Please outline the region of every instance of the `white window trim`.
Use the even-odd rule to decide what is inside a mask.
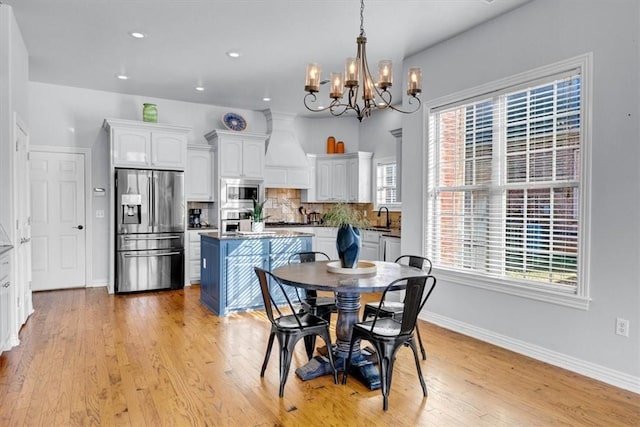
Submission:
[[[433,100],[425,105],[425,113],[423,143],[423,180],[425,191],[429,186],[429,172],[428,168],[429,154],[429,138],[430,114],[443,106],[478,97],[529,81],[533,81],[571,69],[580,68],[582,83],[581,155],[581,178],[580,190],[581,218],[579,230],[579,247],[580,255],[578,269],[579,279],[575,294],[561,292],[556,289],[548,289],[543,286],[525,285],[513,279],[502,279],[487,277],[477,273],[468,273],[434,266],[434,272],[439,279],[462,285],[474,287],[588,311],[590,300],[590,276],[589,272],[591,231],[591,169],[592,134],[591,130],[592,116],[592,82],[593,54],[590,52],[582,55],[452,94]],[[426,227],[429,211],[429,199],[426,194],[423,198],[422,236],[422,252],[426,254]]]
[[[397,158],[393,156],[384,157],[376,158],[374,160],[373,175],[374,173],[373,182],[373,198],[374,210],[377,210],[381,208],[386,207],[390,211],[394,211],[401,212],[402,208],[402,202],[379,204],[377,200],[377,170],[379,165],[391,163],[396,163],[396,172],[397,176],[400,172],[398,166]],[[398,178],[396,175],[396,179]]]

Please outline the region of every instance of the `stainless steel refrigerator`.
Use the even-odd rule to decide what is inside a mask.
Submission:
[[[116,254],[115,289],[116,293],[123,293],[164,289],[181,289],[184,285],[184,234],[185,228],[184,173],[177,171],[142,170],[134,169],[116,169],[115,185],[116,189],[115,217],[116,221]]]

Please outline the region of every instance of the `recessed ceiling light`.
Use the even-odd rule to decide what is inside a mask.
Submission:
[[[197,91],[204,91],[205,89],[204,87],[200,86],[196,86],[195,89]]]
[[[271,98],[269,97],[263,97],[262,100],[266,102],[272,101],[271,100]]]
[[[144,33],[138,32],[132,32],[130,33],[129,33],[131,37],[138,38],[136,39],[141,39],[146,37]]]
[[[233,58],[237,58],[241,56],[241,53],[236,51],[229,51],[225,53],[230,57]]]
[[[130,78],[127,75],[123,74],[116,74],[117,78],[121,80],[126,80]]]

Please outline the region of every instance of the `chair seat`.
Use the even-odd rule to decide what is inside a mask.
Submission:
[[[386,337],[393,338],[397,337],[400,333],[401,329],[401,323],[396,320],[392,318],[388,317],[389,318],[378,318],[375,324],[375,326],[372,331],[371,328],[373,321],[368,321],[356,324],[354,327],[355,328],[361,329],[367,332],[367,334],[373,334],[382,337]]]
[[[327,325],[327,321],[321,318],[308,313],[299,313],[297,316],[301,323],[303,328],[311,328],[315,326],[323,326]],[[296,330],[300,330],[300,326],[297,321],[295,315],[285,315],[275,319],[275,322],[279,328],[286,329]]]

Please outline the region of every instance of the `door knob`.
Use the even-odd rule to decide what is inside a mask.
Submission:
[[[76,229],[82,230],[84,227],[82,225],[78,225],[78,226],[72,228],[78,228]]]

